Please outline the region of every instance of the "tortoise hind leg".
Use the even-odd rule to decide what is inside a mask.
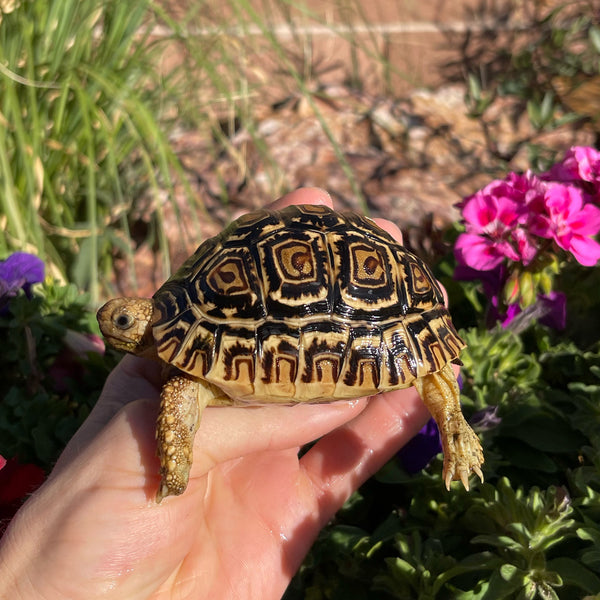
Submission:
[[[449,490],[451,481],[459,479],[469,491],[469,476],[471,472],[475,472],[483,482],[481,467],[484,461],[483,451],[478,437],[465,420],[460,408],[460,391],[451,365],[447,364],[443,369],[436,373],[429,374],[415,381],[415,385],[424,403],[437,423],[441,438],[444,457],[443,474],[445,485]]]
[[[160,462],[161,481],[156,496],[156,502],[160,503],[165,496],[182,494],[187,486],[193,458],[193,442],[204,408],[215,398],[213,388],[192,377],[180,373],[168,378],[162,389],[160,399],[160,409],[156,428],[157,452]]]

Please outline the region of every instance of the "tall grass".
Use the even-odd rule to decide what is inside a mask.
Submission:
[[[4,235],[0,240],[0,252],[4,254],[13,249],[37,250],[55,269],[98,296],[99,270],[110,270],[113,246],[129,251],[127,214],[134,198],[146,189],[172,188],[172,175],[181,169],[168,142],[161,123],[169,81],[157,79],[157,64],[162,46],[151,40],[148,25],[156,16],[148,0],[127,3],[116,0],[23,0],[12,13],[4,14],[0,29],[0,197]],[[108,222],[119,222],[121,231],[105,227]],[[160,209],[154,216],[160,220]]]

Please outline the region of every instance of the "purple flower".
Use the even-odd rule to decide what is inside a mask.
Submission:
[[[410,474],[414,474],[425,468],[434,457],[443,450],[441,444],[438,428],[432,417],[415,437],[414,437],[399,451],[398,456],[405,470]]]
[[[544,313],[540,318],[540,323],[557,330],[564,330],[566,326],[566,297],[564,293],[552,291],[546,295],[538,295],[538,301],[541,306]]]
[[[15,252],[5,260],[0,262],[0,308],[5,307],[8,303],[9,299],[17,295],[19,290],[22,288],[29,297],[31,284],[43,281],[44,277],[44,265],[43,261],[34,255],[22,252]]]
[[[551,291],[548,295],[538,294],[535,302],[523,310],[518,304],[511,304],[507,307],[505,313],[500,314],[496,311],[496,320],[501,322],[502,328],[508,328],[518,333],[526,329],[533,320],[537,320],[542,324],[556,330],[564,330],[566,326],[566,295],[560,292]]]
[[[507,271],[506,266],[502,264],[493,269],[484,271],[480,271],[464,265],[458,264],[455,269],[454,278],[459,281],[471,281],[478,280],[483,283],[483,292],[486,297],[491,297],[498,296],[502,291],[507,278]]]
[[[502,420],[498,415],[498,406],[489,406],[474,413],[469,421],[473,428],[474,428],[478,431],[488,431],[494,429],[499,426]]]

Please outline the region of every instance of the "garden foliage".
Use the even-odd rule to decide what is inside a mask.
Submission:
[[[485,448],[484,481],[467,492],[458,484],[445,491],[438,435],[432,423],[346,502],[344,507],[320,535],[285,595],[286,600],[439,599],[577,599],[594,596],[600,589],[600,294],[600,243],[600,153],[594,148],[574,147],[550,168],[496,179],[461,203],[463,222],[447,234],[454,248],[435,269],[447,290],[454,320],[466,342],[461,377],[463,407]],[[2,200],[5,234],[0,263],[0,334],[3,344],[0,365],[0,532],[23,498],[40,484],[69,438],[90,411],[116,358],[98,339],[95,320],[78,288],[46,276],[43,262],[28,252],[11,253],[17,239],[39,239],[55,267],[64,250],[76,272],[79,250],[82,264],[97,243],[120,244],[122,239],[110,228],[101,228],[102,217],[111,218],[111,193],[123,208],[122,180],[134,173],[123,161],[133,152],[151,178],[157,167],[149,149],[163,135],[142,101],[153,89],[139,68],[147,63],[132,34],[147,14],[122,3],[58,3],[24,0],[19,3],[4,2],[0,35],[0,117],[0,166],[4,184]],[[555,74],[539,77],[566,39],[589,42],[582,52],[565,54],[563,77],[597,76],[600,33],[588,16],[570,21],[566,31],[555,28],[556,11],[542,25],[554,34],[515,54],[497,93],[514,93],[526,100],[530,116],[546,128],[575,120],[556,117]],[[86,28],[98,30],[108,45],[78,39],[68,9],[84,11]],[[472,79],[470,100],[474,113],[483,118],[487,103]],[[167,148],[157,164],[166,182],[172,157]],[[46,61],[23,59],[41,47]]]
[[[138,198],[147,190],[172,189],[172,176],[182,171],[165,133],[166,112],[174,105],[173,91],[177,70],[161,74],[156,68],[168,39],[151,39],[152,25],[163,23],[159,9],[149,0],[126,3],[113,0],[63,0],[55,3],[44,0],[20,0],[0,3],[0,208],[3,217],[0,250],[3,255],[12,250],[35,251],[45,257],[51,268],[90,292],[96,301],[103,274],[111,271],[115,247],[125,254],[130,251],[128,214],[132,209],[132,198]],[[153,213],[154,239],[165,248],[160,225],[162,210],[158,205]]]

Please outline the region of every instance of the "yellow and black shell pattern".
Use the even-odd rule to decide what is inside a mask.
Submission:
[[[218,386],[233,400],[244,402],[315,402],[364,396],[411,385],[416,378],[440,370],[446,363],[456,360],[465,345],[455,330],[443,301],[442,292],[428,267],[369,219],[353,213],[340,213],[323,206],[290,206],[279,211],[260,210],[240,217],[218,236],[206,241],[153,296],[158,315],[153,330],[159,358],[183,371]]]

